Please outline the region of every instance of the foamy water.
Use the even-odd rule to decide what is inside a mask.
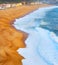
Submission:
[[[23,65],[58,65],[58,38],[55,34],[55,33],[48,30],[40,27],[41,23],[42,24],[46,25],[48,23],[44,23],[44,21],[42,19],[45,15],[47,11],[48,11],[54,8],[58,8],[57,6],[52,6],[54,7],[49,7],[41,8],[25,16],[21,18],[17,19],[16,20],[14,23],[14,25],[13,25],[16,29],[21,30],[29,34],[29,35],[26,41],[25,40],[26,46],[26,48],[22,48],[18,49],[18,53],[22,55],[22,56],[26,58],[23,60],[22,61]]]

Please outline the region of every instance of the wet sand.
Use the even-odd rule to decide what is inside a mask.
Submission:
[[[26,46],[24,42],[26,39],[28,35],[27,33],[20,31],[15,29],[12,25],[14,23],[15,19],[19,18],[20,17],[24,16],[33,11],[39,8],[40,7],[51,6],[46,4],[40,4],[42,5],[38,5],[26,6],[21,6],[13,8],[6,9],[4,10],[0,10],[0,63],[1,61],[0,65],[22,65],[21,60],[24,58],[22,56],[17,53],[17,49],[20,48],[25,48]]]

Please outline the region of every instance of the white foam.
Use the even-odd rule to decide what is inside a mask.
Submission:
[[[27,33],[29,33],[29,35],[26,41],[25,40],[26,46],[26,48],[21,48],[17,50],[19,54],[20,54],[26,58],[23,60],[22,61],[23,65],[58,65],[58,49],[56,47],[55,42],[53,42],[52,38],[51,40],[52,36],[51,38],[50,34],[51,36],[50,31],[43,29],[38,27],[37,24],[35,26],[34,22],[35,24],[34,19],[34,18],[38,18],[36,17],[41,18],[44,16],[45,12],[53,8],[57,7],[58,6],[55,6],[51,7],[41,8],[37,10],[32,13],[30,13],[30,14],[25,16],[25,17],[18,19],[15,21],[14,25],[16,29],[21,30]],[[52,35],[55,39],[54,34],[52,34]],[[35,28],[32,28],[33,27]]]

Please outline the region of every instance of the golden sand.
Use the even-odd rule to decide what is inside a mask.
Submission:
[[[23,57],[17,53],[17,49],[19,48],[23,48],[26,47],[25,43],[24,42],[27,37],[28,34],[21,31],[16,30],[12,25],[16,18],[22,17],[23,16],[31,12],[40,7],[49,6],[45,4],[41,5],[37,5],[33,6],[35,5],[29,6],[21,6],[13,8],[6,9],[4,10],[0,10],[0,65],[22,65],[21,59],[22,61]]]

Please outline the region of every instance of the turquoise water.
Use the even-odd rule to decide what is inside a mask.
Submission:
[[[18,49],[18,53],[22,55],[24,57],[26,58],[22,60],[23,65],[58,65],[58,37],[57,35],[56,37],[57,33],[55,35],[55,30],[58,31],[58,28],[56,28],[58,22],[57,22],[56,18],[58,18],[57,14],[58,16],[57,10],[58,12],[58,6],[55,6],[51,7],[41,8],[25,16],[21,18],[17,19],[16,20],[13,25],[16,29],[21,30],[29,34],[29,35],[25,42],[26,46],[26,48],[22,48]],[[55,17],[55,21],[54,19]]]

